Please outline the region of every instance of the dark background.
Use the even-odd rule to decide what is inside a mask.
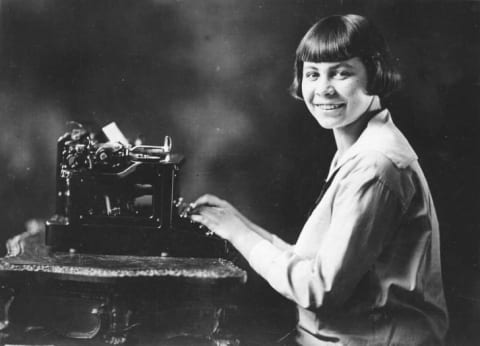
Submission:
[[[24,229],[25,221],[32,218],[47,219],[54,211],[54,176],[56,139],[65,132],[69,119],[102,125],[114,120],[128,138],[145,135],[148,144],[162,144],[165,134],[173,137],[175,150],[184,154],[188,160],[182,169],[181,194],[189,201],[208,191],[226,198],[256,222],[287,240],[294,240],[319,189],[335,149],[331,134],[318,126],[301,103],[288,95],[296,46],[307,29],[320,17],[340,13],[358,13],[371,18],[384,33],[404,75],[405,87],[389,104],[395,121],[415,147],[432,189],[441,225],[445,282],[454,331],[459,329],[457,339],[476,338],[480,296],[480,237],[478,176],[479,170],[480,47],[479,43],[480,3],[461,1],[342,1],[228,0],[186,1],[160,0],[142,1],[0,0],[0,169],[1,217],[0,244]],[[258,284],[259,296],[276,295]]]

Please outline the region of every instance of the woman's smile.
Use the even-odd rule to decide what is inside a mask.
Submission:
[[[341,108],[345,106],[345,104],[343,103],[333,104],[335,103],[320,103],[318,104],[314,104],[314,106],[321,109],[321,110],[328,111],[336,110]]]

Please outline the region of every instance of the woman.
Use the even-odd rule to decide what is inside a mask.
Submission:
[[[195,212],[191,217],[234,245],[250,264],[273,288],[298,305],[297,343],[303,345],[441,345],[449,323],[442,286],[438,222],[429,189],[415,153],[405,138],[395,126],[387,109],[382,108],[381,100],[398,86],[399,76],[391,64],[387,47],[381,35],[366,18],[356,15],[326,17],[315,24],[304,36],[296,52],[295,73],[292,89],[294,96],[304,101],[309,111],[323,128],[332,130],[338,149],[333,159],[323,192],[294,245],[288,244],[248,220],[227,202],[210,195],[201,196],[194,204]]]

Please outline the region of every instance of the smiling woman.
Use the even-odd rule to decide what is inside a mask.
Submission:
[[[368,110],[380,109],[380,104],[377,96],[367,94],[367,73],[365,67],[359,58],[353,58],[339,63],[323,62],[318,63],[312,62],[305,62],[303,67],[302,86],[302,93],[307,107],[311,113],[319,123],[323,127],[327,129],[336,129],[350,125],[356,121]],[[377,100],[374,105],[373,100]]]
[[[292,94],[304,101],[309,111],[322,127],[333,131],[337,147],[325,185],[295,244],[291,245],[251,222],[229,203],[211,195],[201,196],[193,205],[192,220],[202,224],[221,237],[231,242],[247,259],[254,270],[267,280],[274,289],[298,305],[298,329],[284,345],[302,345],[442,345],[448,326],[448,318],[443,289],[440,259],[439,226],[430,191],[416,154],[407,140],[394,124],[388,110],[382,107],[382,100],[398,86],[400,78],[390,61],[387,47],[381,35],[367,19],[358,15],[328,16],[313,26],[301,41],[297,51]]]

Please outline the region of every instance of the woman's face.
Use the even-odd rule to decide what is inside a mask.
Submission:
[[[304,62],[303,66],[302,87],[303,98],[308,109],[322,127],[329,129],[339,129],[355,122],[369,107],[372,101],[373,96],[367,94],[367,73],[364,65],[359,58],[352,58],[344,61],[334,62]]]

